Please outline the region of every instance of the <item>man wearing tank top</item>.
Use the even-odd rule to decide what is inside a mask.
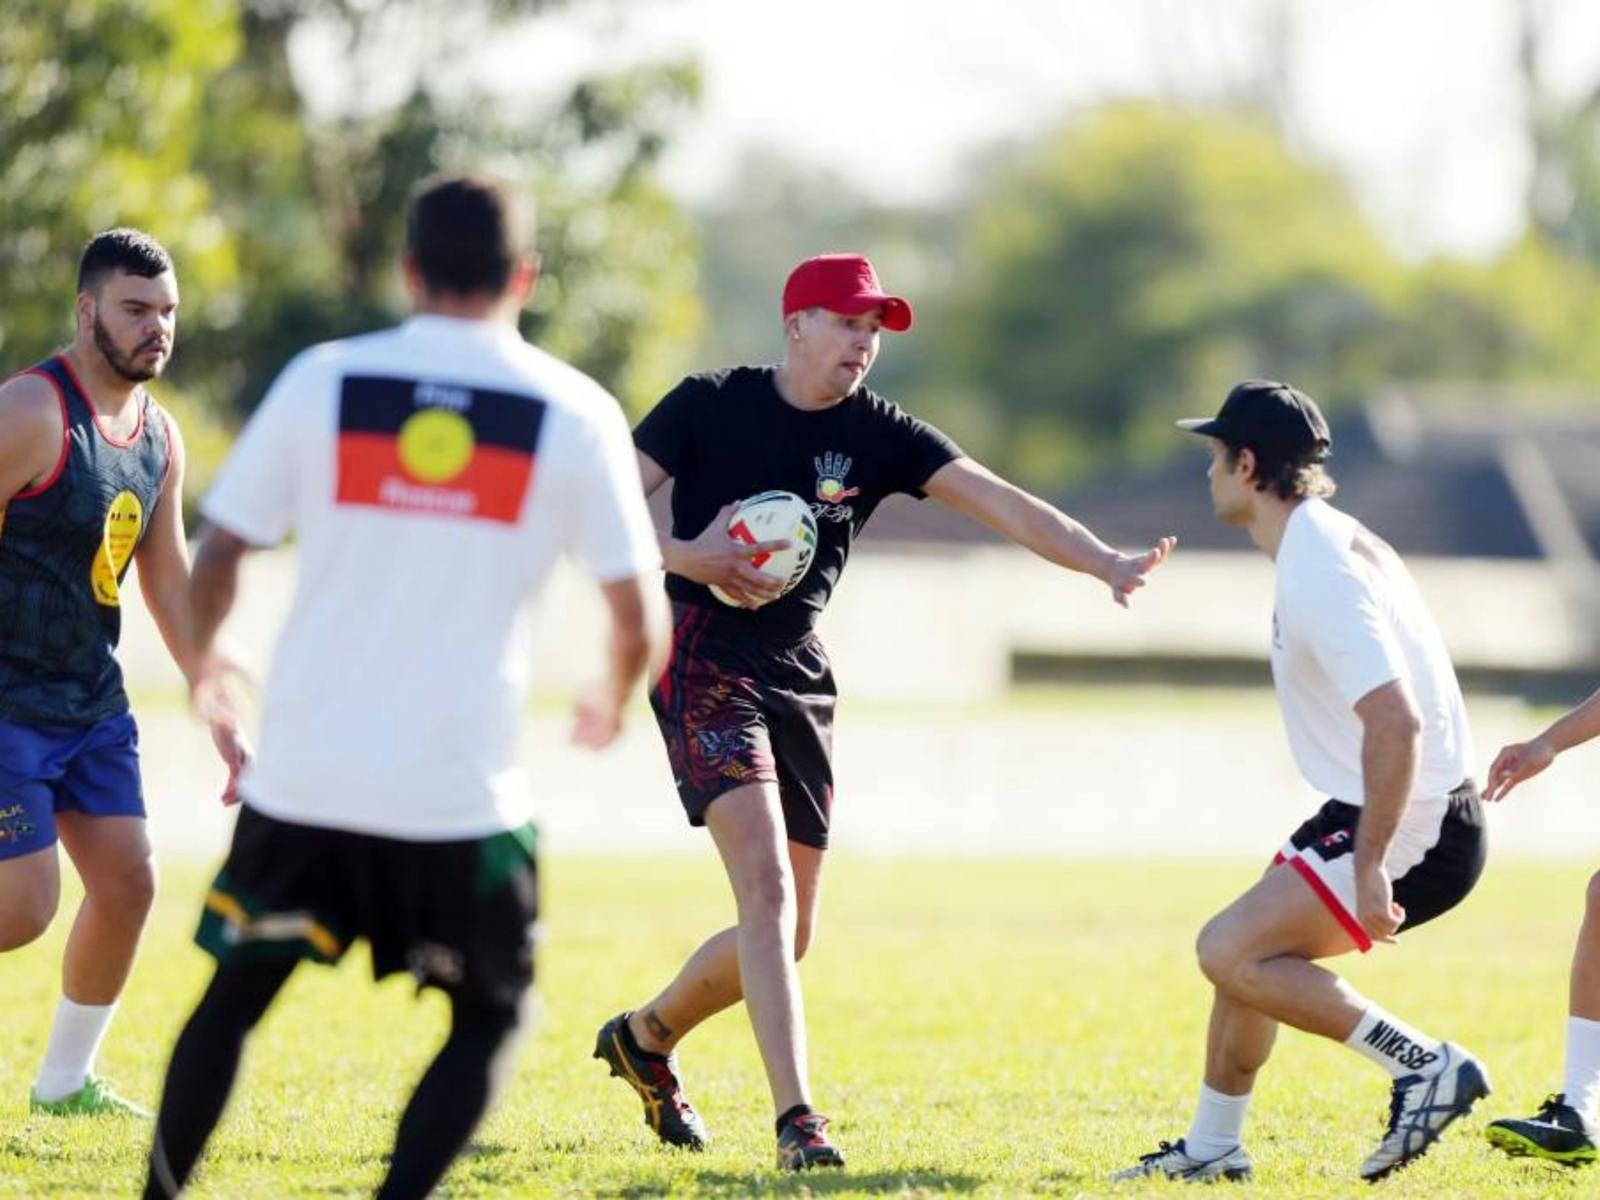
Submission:
[[[64,954],[61,1000],[31,1097],[32,1111],[57,1115],[146,1114],[93,1073],[97,1053],[132,965],[156,887],[140,775],[137,734],[116,657],[126,570],[136,561],[142,595],[174,660],[190,681],[199,670],[187,591],[189,567],[182,515],[183,450],[176,426],[142,386],[160,375],[172,352],[179,298],[173,262],[156,240],[134,229],[112,229],[91,239],[79,263],[75,338],[68,349],[0,385],[0,952],[28,945],[48,928],[60,900],[59,840],[81,877],[85,893]],[[246,753],[231,720],[212,721],[213,740],[229,769],[226,800]]]
[[[1358,1173],[1373,1182],[1425,1154],[1442,1132],[1490,1090],[1486,1071],[1461,1045],[1438,1040],[1363,997],[1316,961],[1387,942],[1454,907],[1472,890],[1484,865],[1485,843],[1480,798],[1467,774],[1473,751],[1462,698],[1443,640],[1403,563],[1383,540],[1326,501],[1334,486],[1322,465],[1333,445],[1327,423],[1312,398],[1286,384],[1252,379],[1234,387],[1216,418],[1179,423],[1211,441],[1210,490],[1216,519],[1242,528],[1275,563],[1276,593],[1271,632],[1271,667],[1293,756],[1304,778],[1328,801],[1286,841],[1264,877],[1203,928],[1196,946],[1201,968],[1214,987],[1203,1081],[1193,1121],[1185,1137],[1160,1147],[1114,1178],[1165,1177],[1197,1182],[1249,1179],[1254,1169],[1240,1137],[1255,1077],[1270,1055],[1279,1022],[1341,1042],[1392,1076],[1387,1132]]]

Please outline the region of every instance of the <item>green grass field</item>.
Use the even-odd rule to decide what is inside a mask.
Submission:
[[[654,1146],[632,1094],[589,1057],[599,1022],[652,992],[699,939],[732,915],[725,885],[710,857],[700,860],[557,860],[545,863],[547,927],[540,962],[544,1013],[507,1094],[441,1189],[449,1196],[1051,1195],[1172,1195],[1175,1185],[1107,1186],[1105,1174],[1184,1130],[1197,1084],[1207,997],[1190,950],[1199,923],[1254,875],[1251,864],[842,860],[829,867],[818,944],[804,966],[816,1098],[851,1160],[847,1172],[785,1179],[772,1171],[769,1105],[748,1026],[739,1009],[708,1022],[682,1051],[686,1084],[716,1138],[712,1151],[697,1157]],[[1578,865],[1495,863],[1470,901],[1438,924],[1346,967],[1356,985],[1430,1032],[1464,1041],[1489,1063],[1499,1092],[1421,1163],[1381,1187],[1395,1197],[1578,1197],[1595,1194],[1600,1175],[1503,1159],[1480,1138],[1487,1117],[1531,1110],[1559,1077],[1566,968],[1588,872]],[[417,1002],[403,979],[373,987],[361,953],[335,971],[304,967],[254,1038],[233,1103],[192,1193],[216,1198],[367,1195],[381,1174],[397,1111],[444,1029],[444,1003],[432,994]],[[132,1122],[41,1119],[26,1114],[26,1089],[48,1030],[65,918],[45,941],[0,960],[0,1194],[22,1196],[131,1195],[141,1182],[148,1129]],[[1368,1194],[1354,1172],[1379,1135],[1388,1091],[1382,1074],[1344,1049],[1289,1032],[1262,1078],[1246,1134],[1258,1171],[1248,1197],[1338,1197]],[[204,874],[170,869],[143,952],[101,1064],[129,1096],[154,1102],[168,1049],[209,968],[189,940]]]

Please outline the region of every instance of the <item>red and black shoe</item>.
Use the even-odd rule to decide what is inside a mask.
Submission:
[[[779,1170],[800,1171],[815,1167],[842,1167],[846,1164],[840,1150],[830,1142],[825,1131],[830,1119],[818,1113],[809,1112],[799,1114],[785,1121],[778,1133],[776,1153]]]
[[[710,1138],[704,1122],[685,1097],[677,1075],[675,1054],[663,1055],[647,1052],[639,1048],[627,1025],[630,1013],[624,1012],[605,1023],[599,1030],[594,1057],[607,1063],[611,1074],[629,1084],[643,1101],[645,1122],[664,1143],[696,1151],[704,1150]]]

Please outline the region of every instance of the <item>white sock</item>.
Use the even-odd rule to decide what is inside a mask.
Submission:
[[[34,1090],[41,1100],[54,1101],[76,1092],[86,1084],[100,1046],[115,1010],[115,1004],[100,1006],[80,1005],[63,996],[59,1002],[50,1038]]]
[[[1442,1066],[1441,1043],[1405,1023],[1371,1002],[1352,1033],[1343,1043],[1386,1069],[1395,1079],[1414,1074],[1431,1075]]]
[[[1234,1096],[1223,1094],[1202,1083],[1193,1120],[1184,1140],[1186,1150],[1190,1157],[1200,1161],[1208,1161],[1225,1155],[1240,1145],[1242,1128],[1252,1093]]]
[[[1566,1103],[1577,1111],[1591,1127],[1596,1121],[1596,1103],[1600,1096],[1600,1021],[1569,1015],[1567,1023],[1564,1088]]]

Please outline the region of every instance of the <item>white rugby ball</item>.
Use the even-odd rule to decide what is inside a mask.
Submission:
[[[776,490],[760,493],[741,501],[729,520],[728,532],[731,537],[748,544],[784,540],[790,542],[787,549],[768,552],[753,557],[750,562],[758,571],[784,581],[782,594],[787,594],[801,581],[812,563],[817,543],[817,525],[808,504],[792,492]],[[721,603],[737,606],[739,602],[714,584],[709,590]]]

